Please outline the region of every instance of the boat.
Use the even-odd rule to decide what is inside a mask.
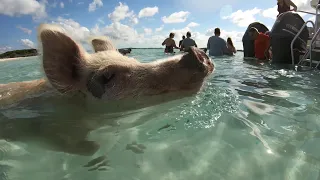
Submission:
[[[297,11],[310,14],[315,15],[315,21],[310,20],[306,21],[297,13],[291,11],[280,14],[275,21],[269,35],[270,37],[270,45],[272,48],[272,58],[271,63],[276,64],[286,64],[291,65],[295,67],[308,67],[318,69],[320,69],[320,17],[319,13],[320,7],[319,0],[310,0],[310,6],[315,9],[315,13],[311,12]],[[252,27],[256,27],[259,31],[264,33],[269,30],[262,24],[258,22],[254,22],[248,26],[247,30],[242,39],[244,51],[244,59],[254,58],[254,41],[249,38],[247,31]]]

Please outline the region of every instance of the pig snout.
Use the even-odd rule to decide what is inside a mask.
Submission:
[[[190,47],[188,51],[186,52],[189,53],[182,58],[180,63],[185,67],[191,70],[197,69],[199,72],[204,72],[205,74],[209,74],[213,72],[214,68],[214,66],[210,59],[203,50],[200,49],[195,47]]]

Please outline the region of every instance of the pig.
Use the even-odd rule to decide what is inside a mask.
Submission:
[[[200,49],[193,47],[184,54],[173,56],[169,58],[143,63],[133,58],[120,54],[108,37],[92,37],[90,41],[95,53],[89,54],[60,27],[52,24],[41,24],[38,28],[38,39],[41,52],[42,64],[45,78],[31,81],[0,84],[0,108],[5,109],[17,106],[26,107],[41,107],[51,102],[56,111],[63,111],[63,115],[59,112],[55,112],[26,120],[10,119],[0,115],[0,137],[13,140],[25,139],[30,136],[35,136],[46,138],[45,142],[52,142],[57,150],[75,154],[92,155],[98,148],[97,143],[86,140],[87,133],[102,126],[100,122],[96,123],[86,118],[94,114],[100,114],[142,108],[181,98],[192,95],[200,91],[206,78],[214,71],[214,65],[209,57]],[[68,110],[75,112],[70,114]],[[130,101],[135,103],[126,103]]]

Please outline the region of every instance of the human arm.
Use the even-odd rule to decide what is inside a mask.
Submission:
[[[198,47],[195,41],[194,42],[194,46],[197,47]]]
[[[207,44],[207,50],[210,49],[210,44],[209,41],[210,43],[210,39],[209,37]]]
[[[163,45],[165,45],[167,41],[167,39],[165,39],[162,44]]]
[[[284,0],[285,4],[286,4],[293,7],[294,9],[292,10],[297,11],[297,6],[290,0]]]
[[[180,47],[176,46],[176,44],[174,40],[173,41],[173,47],[177,48],[175,49],[180,49]],[[183,43],[182,42],[182,44],[183,44]]]

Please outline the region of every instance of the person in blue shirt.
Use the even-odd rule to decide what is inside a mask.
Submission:
[[[212,56],[232,55],[234,54],[228,49],[226,41],[220,37],[220,35],[221,33],[219,28],[215,28],[214,33],[215,35],[210,37],[208,40],[207,47],[208,52],[209,50],[209,55]]]

